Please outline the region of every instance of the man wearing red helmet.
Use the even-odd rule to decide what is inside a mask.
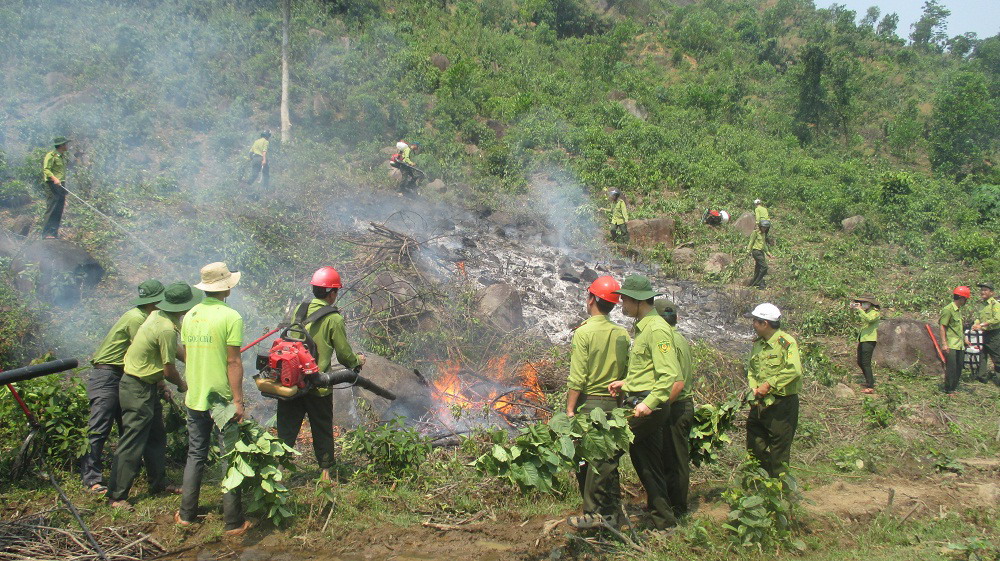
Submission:
[[[946,364],[944,390],[947,395],[951,396],[957,390],[964,360],[964,349],[968,342],[965,337],[962,314],[960,310],[966,303],[971,295],[971,289],[966,286],[959,286],[953,292],[953,302],[945,306],[941,311],[939,322],[940,328],[941,349],[946,358]]]
[[[278,400],[276,428],[280,439],[289,446],[294,446],[304,418],[308,416],[312,434],[314,451],[323,480],[330,480],[329,471],[333,464],[334,454],[333,425],[333,406],[332,391],[328,388],[315,388],[306,394],[291,400]],[[338,362],[346,368],[356,369],[365,363],[364,354],[355,354],[348,342],[343,317],[335,308],[332,312],[305,326],[316,345],[317,353],[316,362],[320,372],[329,371],[335,355]],[[316,270],[311,281],[313,300],[301,304],[295,316],[304,318],[325,307],[333,307],[342,284],[339,273],[332,267],[327,266]]]
[[[576,414],[587,415],[594,409],[612,411],[618,403],[608,390],[609,384],[623,378],[626,372],[629,348],[629,338],[626,330],[609,319],[608,315],[621,298],[614,292],[620,289],[620,284],[608,275],[597,279],[591,284],[586,300],[586,307],[589,317],[575,331],[572,341],[566,412],[570,417]],[[579,530],[602,526],[601,516],[612,526],[617,526],[620,509],[620,491],[617,458],[582,465],[577,475],[583,502],[583,516],[571,516],[568,523]]]

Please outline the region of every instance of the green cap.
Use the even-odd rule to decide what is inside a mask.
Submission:
[[[994,290],[994,286],[992,283],[986,282],[982,282],[977,284],[978,289],[979,288],[985,288],[990,290]]]
[[[630,297],[636,300],[646,300],[660,295],[653,291],[650,281],[647,277],[640,275],[632,275],[625,278],[622,284],[622,288],[614,293]]]
[[[157,308],[166,312],[183,312],[191,309],[201,301],[204,295],[200,290],[194,289],[186,283],[178,282],[167,286],[164,292],[163,300],[157,304]]]
[[[71,141],[65,137],[61,136],[60,136],[53,138],[53,145],[56,147],[67,143]]]
[[[159,302],[163,299],[164,287],[161,282],[155,279],[150,279],[140,284],[138,288],[139,297],[132,301],[132,306],[135,307],[147,304]]]
[[[677,314],[677,306],[672,302],[664,298],[659,298],[654,301],[654,307],[659,314],[662,315],[668,313]]]

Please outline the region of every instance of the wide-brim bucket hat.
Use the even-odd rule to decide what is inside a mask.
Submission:
[[[157,304],[157,308],[166,312],[181,312],[188,311],[196,305],[203,299],[204,295],[200,290],[193,289],[188,283],[178,282],[166,287],[163,294],[163,299]]]
[[[620,289],[614,292],[614,293],[629,297],[638,300],[644,301],[662,295],[654,291],[648,278],[641,275],[632,275],[625,278]]]
[[[132,301],[131,305],[135,307],[158,302],[163,299],[164,287],[162,283],[155,279],[150,279],[138,285],[138,297]]]
[[[206,265],[200,270],[201,280],[199,284],[194,285],[195,288],[208,292],[223,292],[234,287],[239,283],[241,275],[240,271],[230,271],[227,265],[223,262],[217,262]]]
[[[874,296],[870,295],[864,295],[854,298],[854,302],[865,302],[869,303],[873,306],[879,308],[881,307],[880,303],[876,300]]]

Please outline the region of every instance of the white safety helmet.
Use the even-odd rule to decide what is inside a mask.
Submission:
[[[759,198],[754,200],[754,204],[761,204],[762,201]]]
[[[396,147],[398,150],[402,150],[408,147],[407,143],[403,141],[399,141],[398,143],[397,141]]]
[[[756,306],[750,315],[751,317],[763,320],[772,321],[779,321],[781,314],[780,310],[774,305],[770,303],[763,303]]]
[[[721,209],[720,214],[722,223],[726,223],[730,220],[730,216],[728,212]]]

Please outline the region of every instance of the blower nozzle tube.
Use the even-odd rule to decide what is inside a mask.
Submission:
[[[396,395],[392,392],[376,384],[370,380],[349,369],[344,369],[331,372],[324,372],[313,375],[313,385],[320,387],[328,387],[343,383],[349,383],[358,386],[390,401],[396,399]]]
[[[0,372],[0,385],[13,383],[27,380],[42,376],[66,371],[77,367],[79,363],[77,359],[61,359],[15,369],[4,372]]]

